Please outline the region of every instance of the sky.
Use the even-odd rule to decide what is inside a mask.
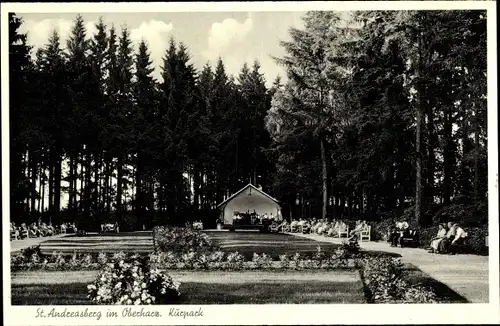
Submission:
[[[95,24],[101,15],[108,28],[114,25],[118,30],[125,26],[129,28],[135,47],[143,38],[148,45],[152,60],[155,67],[154,76],[160,80],[160,68],[170,37],[174,37],[177,42],[183,42],[189,49],[194,66],[200,70],[209,61],[214,67],[218,56],[222,58],[228,73],[237,76],[244,63],[253,64],[254,60],[258,60],[261,65],[261,70],[264,74],[268,87],[277,76],[285,77],[283,69],[276,64],[271,56],[280,57],[285,54],[279,42],[289,40],[289,31],[290,27],[303,28],[302,17],[306,12],[214,12],[138,13],[80,13],[85,21],[88,35],[92,35],[96,32]],[[33,54],[47,43],[48,37],[55,28],[61,36],[61,43],[64,48],[77,13],[17,13],[24,21],[21,31],[28,33],[28,44],[34,46]]]

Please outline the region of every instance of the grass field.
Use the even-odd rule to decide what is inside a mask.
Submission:
[[[209,231],[204,231],[212,240],[214,244],[220,246],[221,250],[228,252],[232,252],[237,251],[242,254],[248,259],[251,259],[254,252],[270,254],[275,260],[280,255],[285,253],[292,254],[299,251],[302,255],[309,255],[316,251],[319,245],[323,251],[332,252],[340,245],[324,242],[318,242],[285,234],[263,233],[248,231],[227,232]],[[142,231],[130,233],[89,234],[85,236],[81,236],[69,235],[65,237],[56,239],[49,239],[41,243],[40,247],[42,254],[50,254],[55,251],[70,255],[74,252],[81,253],[95,253],[102,252],[113,253],[121,251],[139,253],[149,253],[153,251],[152,231]]]
[[[72,254],[73,252],[82,253],[97,253],[102,252],[113,253],[121,251],[139,253],[149,253],[153,251],[152,231],[140,231],[138,232],[123,233],[88,234],[84,236],[77,236],[72,234],[62,238],[54,239],[49,239],[40,244],[40,249],[43,254],[50,254],[56,251],[65,254]]]
[[[214,244],[218,245],[223,251],[230,252],[237,251],[242,254],[248,259],[252,259],[253,253],[265,253],[276,259],[281,255],[286,253],[291,254],[298,252],[302,255],[309,255],[315,252],[319,245],[323,251],[333,253],[339,245],[326,242],[318,242],[286,234],[266,233],[262,233],[250,231],[222,232],[213,231],[204,232],[209,235]]]
[[[185,272],[169,271],[170,275],[181,282],[181,290],[180,304],[274,304],[343,303],[361,303],[365,302],[363,287],[356,270],[343,270],[331,272],[320,271],[314,272],[272,272],[256,271],[234,272]],[[97,273],[96,271],[46,272],[21,272],[13,275],[12,288],[12,305],[86,305],[91,304],[86,296],[88,284],[93,281]]]

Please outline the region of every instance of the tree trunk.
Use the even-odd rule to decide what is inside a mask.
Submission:
[[[43,213],[45,209],[45,193],[46,177],[44,168],[41,172],[43,173],[42,183],[41,200],[41,212],[43,215]]]
[[[327,215],[328,195],[328,186],[327,169],[327,165],[326,150],[325,146],[324,141],[323,139],[320,140],[321,150],[322,174],[322,219],[325,219]]]
[[[136,198],[136,203],[135,207],[136,211],[136,215],[139,226],[143,224],[142,217],[143,219],[143,213],[142,215],[143,207],[143,197],[142,172],[142,160],[143,162],[142,156],[140,151],[138,151],[137,156],[137,162],[135,174],[136,191],[135,200]]]
[[[31,194],[30,213],[33,215],[35,212],[36,191],[37,171],[37,164],[32,154],[30,155],[31,175]]]
[[[54,218],[54,221],[59,221],[60,217],[60,212],[61,190],[61,176],[62,170],[61,163],[62,165],[61,158],[60,147],[57,147],[56,150],[54,173],[54,207],[53,212],[50,216]]]
[[[116,166],[117,172],[117,184],[116,205],[116,212],[117,220],[120,221],[122,214],[122,210],[123,184],[122,182],[123,176],[122,158],[120,157],[119,156],[117,163],[117,168]]]
[[[476,203],[480,200],[479,188],[480,182],[479,161],[480,157],[480,152],[479,131],[479,127],[478,108],[473,105],[474,109],[475,109],[474,114],[474,151],[474,199]]]
[[[39,174],[38,183],[39,181],[38,189],[38,193],[40,196],[40,198],[38,200],[37,207],[37,211],[41,213],[42,213],[41,206],[41,197],[43,184],[41,183],[43,182],[42,175],[42,170],[41,166],[38,173]]]
[[[422,115],[422,107],[421,109],[423,95],[422,92],[421,80],[422,66],[422,33],[423,32],[419,31],[418,40],[418,48],[417,67],[416,72],[418,84],[417,84],[416,109],[416,146],[415,150],[416,154],[416,170],[415,205],[415,221],[418,226],[420,224],[422,207],[422,156],[421,147],[422,139],[421,141]]]
[[[101,215],[100,214],[100,203],[101,205],[100,198],[101,200],[99,187],[100,185],[100,174],[99,172],[101,160],[101,155],[100,157],[98,150],[94,151],[94,193],[93,200],[95,209],[95,213],[96,217]]]
[[[452,128],[451,113],[449,108],[447,108],[444,113],[444,141],[443,164],[443,205],[449,205],[451,200],[452,186],[452,182],[453,167],[454,157],[452,148]]]
[[[49,161],[48,168],[49,172],[48,193],[48,210],[49,214],[53,214],[53,208],[54,188],[54,169],[53,154],[53,150],[50,150],[49,157]]]
[[[432,105],[428,105],[427,112],[427,135],[428,139],[427,152],[426,183],[425,181],[426,187],[425,191],[426,203],[431,205],[434,201],[434,194],[435,172],[435,163],[436,159],[435,154],[436,143],[434,127],[434,115]]]

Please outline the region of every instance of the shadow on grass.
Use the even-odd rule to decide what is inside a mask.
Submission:
[[[419,285],[432,289],[436,294],[441,299],[448,303],[470,303],[467,299],[450,288],[445,284],[433,278],[421,270],[413,264],[407,264],[405,267],[408,277],[408,282],[412,284]]]
[[[87,297],[87,283],[69,283],[65,284],[27,284],[17,285],[13,284],[11,289],[12,297],[11,304],[14,305],[87,305],[91,304]]]
[[[178,304],[284,304],[337,303],[361,303],[365,302],[362,283],[358,281],[353,282],[303,281],[277,281],[275,282],[264,282],[239,284],[186,282],[181,285],[181,296]],[[67,284],[38,284],[12,285],[12,305],[87,305],[92,304],[87,298],[87,283],[71,283]]]
[[[282,282],[267,282],[236,284],[188,283],[183,284],[181,290],[182,293],[180,303],[183,304],[316,304],[339,303],[348,303],[352,304],[365,302],[362,283],[360,282],[351,282],[295,281],[286,281]]]

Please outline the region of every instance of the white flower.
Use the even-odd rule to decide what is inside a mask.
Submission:
[[[144,281],[141,286],[143,289],[147,287],[147,285]]]
[[[132,300],[130,299],[128,299],[126,303],[127,304],[129,305],[132,304]]]
[[[87,286],[88,290],[95,290],[96,288],[94,284],[90,284]]]
[[[122,284],[123,283],[119,282],[115,285],[115,289],[117,289],[121,288]]]
[[[141,301],[142,300],[138,299],[134,302],[134,305],[140,305]]]

